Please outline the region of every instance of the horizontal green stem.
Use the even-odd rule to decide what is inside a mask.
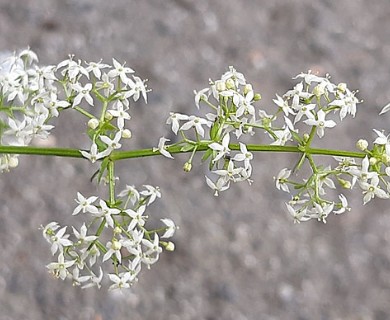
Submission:
[[[54,156],[78,158],[83,158],[79,150],[75,149],[61,148],[47,148],[24,146],[0,146],[0,154],[26,154],[35,155]],[[110,156],[111,161],[152,156],[158,156],[161,154],[157,151],[156,153],[152,148],[147,149],[142,149],[126,151],[119,151],[113,152]],[[360,152],[356,152],[341,150],[337,150],[313,148],[306,148],[306,154],[317,155],[323,155],[347,157],[358,158],[364,158],[367,154]],[[255,145],[249,144],[247,147],[248,151],[255,152],[277,152],[298,153],[302,153],[297,146]],[[171,146],[166,149],[172,154],[193,152],[192,150],[182,151],[180,146]],[[208,148],[207,144],[202,143],[198,146],[196,151],[206,151]],[[230,144],[229,147],[232,150],[240,150],[239,144]]]
[[[83,158],[79,150],[75,149],[63,148],[44,148],[40,147],[20,146],[0,146],[0,154],[25,154],[32,155],[55,156],[66,157],[79,158]]]

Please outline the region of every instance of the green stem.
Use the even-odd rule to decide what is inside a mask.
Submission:
[[[110,160],[108,163],[108,171],[109,189],[109,201],[110,206],[113,206],[115,203],[115,184],[114,165],[114,161]]]
[[[83,158],[79,150],[67,148],[48,148],[24,146],[0,146],[0,154],[26,154],[33,155],[54,156],[78,158]],[[125,151],[115,151],[110,156],[111,161],[152,156],[160,156],[160,152],[154,152],[152,148],[144,149]],[[340,150],[313,148],[308,148],[304,150],[306,154],[317,155],[324,155],[357,158],[364,158],[367,153]],[[249,144],[247,146],[248,151],[257,152],[276,152],[299,153],[303,152],[296,146],[257,145]],[[172,154],[193,152],[191,150],[185,151],[181,151],[182,146],[171,146],[166,149]],[[208,148],[208,142],[202,142],[198,144],[197,151],[206,151]],[[229,147],[232,150],[240,150],[239,144],[230,144]]]

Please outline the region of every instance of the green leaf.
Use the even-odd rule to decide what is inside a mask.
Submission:
[[[187,144],[183,146],[180,150],[180,151],[185,152],[189,151],[194,149],[195,145],[189,144]]]
[[[100,183],[104,173],[107,169],[109,161],[109,159],[107,156],[102,162],[101,166],[99,170],[98,177],[98,183]]]
[[[201,160],[204,162],[205,161],[212,155],[214,150],[210,149],[206,150],[208,151],[205,151],[204,155],[203,155]]]

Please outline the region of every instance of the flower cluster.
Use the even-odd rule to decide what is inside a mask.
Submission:
[[[37,64],[38,60],[37,55],[28,49],[15,54],[0,62],[0,144],[10,146],[28,146],[34,138],[46,139],[54,126],[49,124],[50,119],[58,116],[58,108],[65,108],[70,104],[66,101],[58,98],[58,88],[55,86],[56,78],[54,74],[55,66],[39,67]],[[0,172],[8,171],[18,165],[18,155],[3,154],[0,158]]]
[[[218,81],[210,81],[210,86],[195,93],[195,104],[199,110],[201,103],[213,110],[203,117],[172,112],[166,122],[172,126],[172,131],[176,134],[180,133],[182,140],[170,146],[180,146],[182,151],[192,151],[192,155],[184,167],[185,171],[190,171],[194,153],[201,147],[208,146],[202,160],[209,160],[209,166],[216,178],[212,179],[206,176],[207,185],[214,190],[215,195],[229,188],[231,182],[247,181],[251,183],[252,166],[250,162],[253,158],[253,154],[249,152],[245,143],[240,141],[233,153],[231,147],[231,142],[233,135],[237,140],[244,139],[245,135],[254,135],[254,128],[262,127],[262,123],[267,114],[261,109],[257,114],[253,103],[261,99],[260,94],[254,92],[251,84],[247,83],[242,73],[237,72],[232,66]],[[164,155],[170,157],[165,144],[166,140],[163,136],[157,149]],[[188,130],[193,131],[194,139],[188,137]]]
[[[85,288],[96,286],[100,288],[104,275],[111,281],[110,289],[127,288],[136,281],[142,265],[146,265],[148,268],[158,260],[163,247],[167,250],[174,250],[174,243],[161,240],[172,237],[176,229],[174,222],[169,219],[161,219],[164,225],[161,229],[148,230],[146,225],[148,220],[146,213],[149,207],[156,199],[161,197],[160,188],[147,185],[140,192],[133,186],[128,186],[118,194],[119,200],[114,204],[110,204],[96,196],[85,197],[78,192],[76,201],[77,205],[72,215],[81,215],[90,222],[84,224],[78,229],[72,227],[71,234],[67,233],[68,227],[62,227],[56,222],[52,222],[42,228],[44,238],[50,243],[52,255],[57,255],[57,261],[50,263],[47,267],[53,275],[63,280],[71,279],[73,284]]]
[[[113,66],[100,62],[87,62],[83,63],[79,60],[76,61],[72,55],[68,59],[63,61],[55,68],[61,76],[60,80],[67,100],[72,108],[75,109],[88,118],[88,134],[92,142],[89,152],[82,150],[81,154],[93,163],[108,156],[115,150],[121,148],[121,138],[131,138],[131,131],[125,127],[125,121],[132,119],[128,112],[130,107],[130,99],[136,101],[142,96],[147,103],[147,87],[144,80],[133,74],[134,70],[124,65],[113,59]],[[99,109],[95,104],[101,106]]]

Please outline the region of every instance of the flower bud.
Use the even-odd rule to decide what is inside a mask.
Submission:
[[[261,100],[262,96],[261,98],[261,94],[257,93],[255,94],[253,99],[255,100],[253,101],[257,101]]]
[[[118,241],[115,239],[112,241],[112,246],[110,247],[114,250],[120,250],[122,248],[122,244]]]
[[[18,166],[18,162],[19,162],[17,157],[15,156],[11,156],[8,161],[8,165],[10,168],[14,168]]]
[[[166,242],[165,249],[168,251],[173,251],[175,250],[175,246],[173,242],[168,242],[167,244]]]
[[[99,120],[95,118],[93,118],[89,120],[88,123],[88,127],[94,130],[99,126]]]
[[[124,129],[122,132],[121,137],[122,135],[122,138],[126,139],[130,139],[132,136],[132,132],[128,129]]]
[[[104,118],[109,121],[111,121],[113,118],[112,114],[110,112],[106,112]]]
[[[387,165],[390,164],[390,156],[386,154],[383,154],[382,157],[382,162]]]
[[[372,156],[369,160],[369,164],[372,166],[376,164],[377,164],[378,160],[377,158],[373,157]]]
[[[243,91],[244,95],[246,95],[251,91],[253,91],[252,85],[250,84],[246,84]]]
[[[303,138],[304,142],[307,142],[309,140],[310,136],[308,133],[304,133]]]
[[[367,150],[368,144],[367,140],[363,139],[359,139],[356,144],[356,146],[359,150],[363,151]]]
[[[338,182],[339,182],[342,188],[347,189],[351,189],[351,185],[352,186],[350,182],[350,181],[345,180],[340,178],[338,178]]]
[[[347,87],[346,83],[339,83],[337,86],[337,90],[338,90],[343,93],[345,92]]]
[[[118,234],[122,233],[122,231],[120,227],[116,226],[113,231],[115,233],[113,234]]]
[[[323,95],[325,92],[324,87],[320,85],[317,85],[313,90],[313,94],[318,97]]]
[[[234,80],[230,78],[230,80],[229,78],[226,82],[226,88],[229,89],[235,89],[235,85]]]
[[[190,162],[186,162],[183,167],[183,170],[186,172],[190,172],[192,168],[192,164]]]
[[[215,86],[216,90],[220,92],[221,92],[226,90],[226,86],[225,82],[221,81],[216,81]]]

